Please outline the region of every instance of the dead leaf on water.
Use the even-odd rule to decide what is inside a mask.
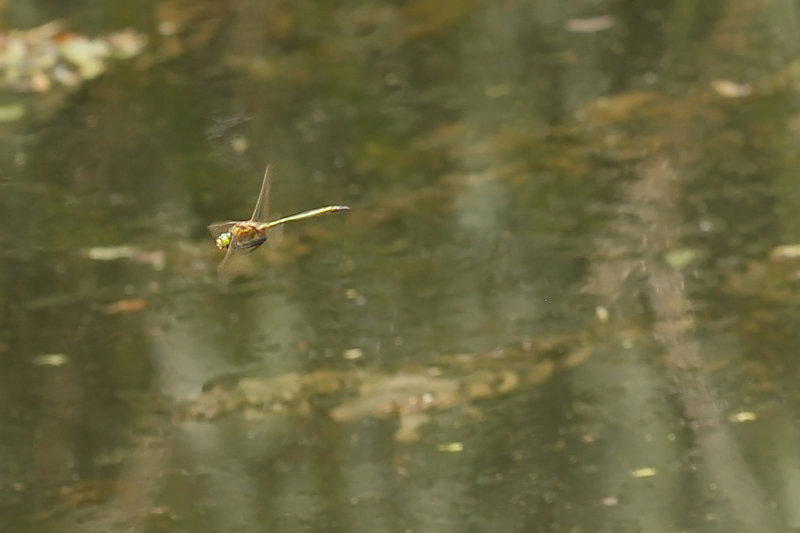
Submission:
[[[124,259],[130,259],[136,262],[149,265],[158,270],[162,270],[166,263],[166,255],[163,250],[147,251],[143,251],[136,247],[128,245],[121,245],[119,246],[103,246],[88,248],[81,251],[82,255],[90,260],[101,261],[114,261]]]
[[[739,423],[753,421],[757,420],[757,416],[755,412],[743,411],[731,415],[729,418],[730,422]]]
[[[609,29],[613,27],[615,22],[613,16],[609,15],[603,15],[601,16],[586,18],[573,18],[566,21],[565,28],[567,31],[575,33],[593,33]]]
[[[136,262],[149,265],[156,270],[163,270],[166,262],[166,253],[162,250],[158,250],[156,251],[143,251],[136,254],[133,258]]]
[[[614,496],[607,496],[601,499],[601,501],[603,505],[609,507],[613,506],[617,506],[619,503],[618,497]]]
[[[800,244],[790,244],[774,247],[770,252],[770,259],[776,260],[777,259],[794,259],[800,257]]]
[[[133,258],[139,251],[136,247],[123,245],[121,246],[96,247],[85,249],[82,253],[89,259],[100,261],[111,261],[121,259]]]
[[[461,442],[450,442],[446,443],[441,443],[437,445],[437,450],[442,452],[453,453],[458,453],[464,451],[464,444]]]
[[[458,380],[430,376],[410,374],[396,374],[389,376],[376,376],[359,387],[359,395],[343,402],[330,411],[331,417],[337,421],[349,421],[366,416],[384,417],[389,415],[422,412],[432,409],[446,409],[464,402],[460,392],[460,384]]]
[[[395,442],[417,442],[420,438],[419,428],[430,421],[430,417],[428,414],[421,412],[409,413],[401,415],[399,419],[400,424],[394,435]]]
[[[655,476],[657,472],[655,468],[649,467],[646,467],[637,469],[631,471],[631,476],[635,478],[646,478]]]
[[[0,105],[0,123],[5,123],[17,121],[25,115],[26,111],[25,107],[21,103],[15,102],[7,103]]]
[[[60,366],[66,364],[68,361],[68,356],[64,354],[60,353],[53,353],[51,354],[45,354],[34,357],[33,363],[38,366]]]
[[[347,360],[354,360],[361,359],[364,355],[362,350],[358,348],[352,348],[344,351],[343,358]]]
[[[556,366],[554,362],[550,359],[546,359],[541,362],[530,367],[527,371],[524,377],[525,383],[532,384],[542,383],[551,377],[555,370]]]
[[[576,367],[588,359],[594,351],[592,347],[588,345],[584,345],[577,348],[571,352],[563,359],[562,364],[564,368],[572,368]]]
[[[752,85],[745,83],[739,83],[729,80],[718,79],[711,82],[712,87],[717,94],[723,97],[730,98],[740,98],[748,96],[752,94]]]
[[[676,248],[666,252],[664,260],[671,268],[680,269],[686,267],[695,259],[697,255],[694,249],[688,248]]]
[[[509,393],[518,388],[520,382],[520,378],[518,374],[509,370],[504,370],[499,377],[499,382],[495,385],[496,393],[501,395]]]
[[[134,298],[130,299],[122,299],[108,305],[103,309],[106,314],[114,314],[138,312],[146,308],[147,304],[146,300],[139,298]]]

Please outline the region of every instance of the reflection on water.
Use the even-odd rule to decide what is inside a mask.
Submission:
[[[692,12],[675,6],[601,6],[584,13],[566,5],[512,2],[487,7],[470,2],[300,6],[245,1],[236,6],[166,0],[149,3],[151,21],[112,7],[74,15],[74,25],[100,25],[104,35],[128,24],[151,36],[141,56],[54,100],[31,98],[28,118],[4,125],[0,209],[4,220],[0,396],[0,503],[2,531],[663,531],[783,531],[800,526],[794,372],[796,264],[795,123],[791,98],[798,79],[785,35],[798,35],[776,1],[755,8],[738,2]],[[247,255],[240,280],[223,287],[214,278],[218,252],[203,231],[208,222],[248,209],[259,168],[269,160],[281,177],[271,201],[275,217],[336,199],[353,207],[346,217],[292,224],[270,250]]]

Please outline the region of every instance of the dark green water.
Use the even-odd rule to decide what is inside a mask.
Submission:
[[[797,266],[781,247],[800,239],[798,169],[798,22],[790,2],[466,2],[183,2],[7,2],[7,26],[32,27],[62,17],[73,30],[98,35],[131,27],[149,38],[138,57],[111,62],[103,74],[72,89],[32,95],[3,91],[3,102],[25,104],[26,117],[0,127],[0,531],[286,532],[681,531],[793,531],[800,527],[800,431],[797,425]],[[351,211],[287,225],[276,245],[250,254],[245,272],[228,287],[217,282],[215,269],[222,256],[206,232],[207,223],[250,215],[266,163],[275,166],[270,208],[275,217],[329,204],[347,204]]]

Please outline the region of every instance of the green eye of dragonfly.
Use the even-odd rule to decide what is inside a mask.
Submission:
[[[224,232],[217,237],[216,242],[216,246],[220,249],[227,249],[231,242],[231,232]]]

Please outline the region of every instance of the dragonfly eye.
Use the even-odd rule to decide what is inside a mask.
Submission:
[[[225,250],[230,246],[231,240],[231,233],[225,232],[221,234],[216,238],[216,246],[220,249]]]

